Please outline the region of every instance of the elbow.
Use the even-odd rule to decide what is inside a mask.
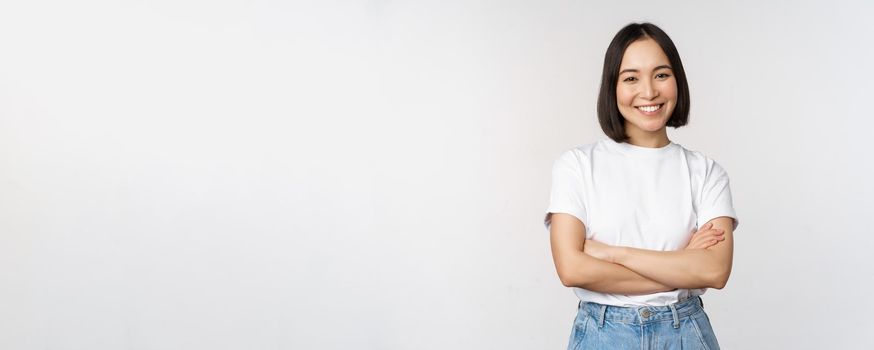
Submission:
[[[708,280],[707,284],[709,288],[718,289],[723,289],[726,285],[728,281],[729,277],[729,272],[722,271],[712,275]]]
[[[729,279],[732,267],[731,260],[716,260],[709,263],[702,264],[703,269],[699,270],[702,284],[707,288],[718,289],[723,289],[726,285]]]
[[[564,278],[560,277],[561,282],[563,286],[571,288],[571,287],[582,288],[588,289],[587,286],[589,282],[587,280],[583,279],[578,276],[574,277],[568,277]]]
[[[580,287],[582,283],[581,284],[580,278],[576,274],[569,271],[564,270],[560,270],[556,272],[558,272],[558,276],[563,286],[568,287]]]
[[[589,257],[581,252],[580,253],[563,259],[556,259],[555,264],[558,277],[564,287],[573,287],[590,289],[586,287],[595,282],[600,278],[600,274],[590,264]]]
[[[583,288],[586,283],[586,277],[583,269],[573,268],[577,264],[569,264],[557,268],[557,273],[560,280],[563,286],[568,287],[574,287]]]
[[[724,288],[727,282],[727,280],[721,280],[719,281],[715,281],[712,283],[711,284],[709,288],[720,290]]]

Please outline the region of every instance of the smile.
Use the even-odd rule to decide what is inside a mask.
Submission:
[[[665,104],[657,104],[659,105],[641,106],[635,107],[639,110],[645,114],[649,115],[652,114],[661,109],[661,107]]]

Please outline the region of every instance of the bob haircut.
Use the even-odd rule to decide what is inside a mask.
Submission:
[[[616,92],[620,67],[625,52],[628,46],[635,41],[647,38],[651,38],[659,45],[666,55],[672,68],[677,85],[677,105],[665,126],[677,128],[687,124],[690,105],[689,91],[686,77],[679,54],[674,44],[667,34],[658,27],[650,23],[631,23],[623,28],[615,35],[606,52],[604,62],[600,91],[597,104],[597,112],[600,125],[605,134],[616,142],[627,142],[629,138],[625,130],[625,119],[618,109]]]

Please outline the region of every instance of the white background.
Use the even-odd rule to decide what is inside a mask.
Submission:
[[[574,295],[557,280],[542,219],[547,204],[551,164],[562,150],[605,137],[596,124],[595,105],[604,53],[615,32],[631,21],[650,21],[662,27],[677,44],[691,85],[692,107],[689,126],[668,132],[671,140],[715,158],[729,173],[739,219],[733,275],[726,289],[709,291],[704,299],[723,349],[857,349],[874,347],[872,281],[872,116],[874,47],[871,3],[738,1],[719,3],[644,1],[622,3],[567,1],[173,1],[4,1],[0,6],[0,349],[560,349],[566,346],[576,305]]]

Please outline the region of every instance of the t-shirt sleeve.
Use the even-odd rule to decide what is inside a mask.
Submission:
[[[582,164],[578,154],[573,150],[566,151],[554,162],[552,170],[552,179],[549,203],[544,220],[545,228],[549,229],[551,221],[550,213],[564,213],[572,215],[579,219],[581,222],[586,223],[586,210],[583,197],[583,173],[581,169]]]
[[[738,227],[739,222],[733,206],[729,177],[727,173],[719,164],[712,160],[708,160],[707,167],[702,190],[700,196],[700,202],[698,212],[698,227],[702,226],[712,219],[723,216],[729,217],[733,218],[734,230]]]

